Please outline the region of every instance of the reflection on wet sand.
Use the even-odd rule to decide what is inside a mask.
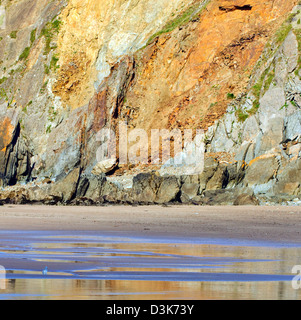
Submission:
[[[282,246],[263,243],[252,247],[252,243],[242,245],[239,241],[229,244],[225,241],[211,241],[201,239],[197,241],[157,238],[140,238],[116,234],[99,234],[91,232],[73,234],[65,232],[59,234],[48,232],[0,232],[0,264],[6,268],[6,290],[0,290],[0,299],[115,299],[148,299],[152,300],[177,299],[301,299],[301,290],[293,290],[291,283],[293,276],[291,272],[293,266],[300,263],[301,248],[293,246]],[[48,274],[43,276],[42,270],[47,266]]]

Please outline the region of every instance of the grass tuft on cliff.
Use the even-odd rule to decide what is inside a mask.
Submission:
[[[190,7],[175,18],[170,21],[158,32],[151,36],[152,37],[148,40],[147,45],[149,45],[154,39],[163,34],[171,32],[177,28],[182,26],[186,24],[193,19],[197,17],[210,1],[206,0],[208,1],[204,1],[200,6],[200,3],[198,2],[190,6]]]
[[[49,54],[51,50],[56,48],[56,46],[54,46],[51,44],[53,39],[55,35],[59,33],[61,22],[60,20],[56,19],[46,24],[46,26],[42,29],[41,34],[40,36],[44,36],[45,38],[46,44],[44,54],[47,55]]]

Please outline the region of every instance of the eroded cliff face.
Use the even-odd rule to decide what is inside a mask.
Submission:
[[[244,1],[210,1],[204,10],[194,17],[190,23],[158,38],[139,55],[139,71],[134,84],[127,96],[127,104],[139,111],[132,125],[145,128],[186,127],[196,128],[200,127],[206,129],[224,113],[231,97],[236,96],[243,92],[248,85],[249,79],[255,64],[259,58],[265,45],[269,38],[282,23],[294,5],[295,1],[265,1],[248,0]]]
[[[289,157],[283,161],[280,148],[277,155],[271,151],[280,146],[285,139],[294,146],[299,128],[298,119],[300,89],[298,80],[300,48],[299,38],[300,10],[296,0],[206,0],[202,1],[190,0],[89,0],[51,1],[16,0],[2,2],[6,9],[6,27],[0,31],[0,58],[1,62],[0,91],[0,156],[2,184],[28,183],[27,197],[50,197],[68,202],[78,197],[98,198],[102,195],[111,200],[134,201],[148,198],[143,192],[144,188],[154,201],[160,203],[174,200],[186,202],[207,192],[239,186],[249,188],[258,184],[251,179],[257,161],[268,161],[271,172],[259,185],[270,183],[268,190],[298,195],[300,184],[287,185],[284,166],[293,172],[298,165],[291,164],[289,151],[284,153]],[[131,193],[120,191],[118,185],[107,182],[99,172],[95,174],[97,165],[96,152],[99,145],[97,134],[101,128],[115,128],[120,120],[127,122],[129,128],[141,128],[146,130],[166,128],[205,129],[208,155],[217,157],[224,156],[230,167],[208,160],[205,176],[165,180],[152,175],[134,179]],[[279,118],[275,108],[281,109],[282,125],[277,119],[273,125],[269,118]],[[298,147],[294,147],[294,162],[299,160]],[[67,182],[70,187],[66,196],[61,189]],[[279,179],[283,181],[282,189],[275,186]],[[119,174],[130,168],[120,168]]]
[[[54,92],[60,96],[65,104],[70,105],[72,109],[80,107],[89,102],[98,86],[104,79],[110,75],[112,68],[122,56],[131,55],[144,46],[149,38],[166,24],[171,15],[176,15],[177,11],[184,10],[193,0],[156,1],[148,0],[133,1],[125,0],[114,1],[110,0],[71,0],[61,13],[60,18],[63,22],[58,39],[58,46],[59,66],[58,77]]]
[[[170,17],[186,9],[192,1],[188,0],[166,1],[150,1],[146,0],[134,1],[30,1],[20,0],[18,1],[7,1],[2,4],[6,7],[6,26],[1,32],[1,44],[0,55],[2,63],[1,91],[2,111],[4,124],[2,151],[13,139],[15,129],[18,123],[21,129],[20,137],[30,153],[31,174],[35,176],[45,175],[55,178],[66,173],[79,163],[83,152],[91,152],[83,149],[83,145],[89,144],[82,139],[95,140],[95,135],[100,128],[107,123],[106,116],[117,97],[119,89],[124,87],[124,78],[109,79],[114,73],[118,63],[145,45],[150,37],[164,26]],[[105,85],[106,80],[110,85],[113,97],[109,98],[97,89],[100,84]],[[92,155],[87,157],[95,160],[95,145],[92,141]],[[3,151],[3,168],[7,157]],[[99,111],[98,104],[102,105]],[[121,69],[125,64],[121,63]]]

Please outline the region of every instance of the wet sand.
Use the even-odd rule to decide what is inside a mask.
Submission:
[[[139,207],[123,206],[93,207],[21,206],[7,205],[0,208],[0,263],[7,272],[3,283],[5,289],[0,291],[0,299],[109,299],[161,299],[171,300],[180,299],[288,299],[301,300],[301,291],[292,289],[292,267],[300,264],[301,248],[301,211],[299,207],[247,207],[145,206]],[[47,274],[42,273],[47,266]]]
[[[236,239],[263,241],[269,241],[281,243],[301,243],[301,208],[280,206],[276,207],[257,207],[253,206],[239,207],[222,206],[218,207],[178,206],[163,207],[159,206],[143,206],[139,207],[125,206],[91,207],[73,207],[14,205],[0,206],[0,230],[31,230],[44,231],[48,230],[126,232],[136,235],[158,236],[184,238],[213,238]]]
[[[120,232],[94,231],[5,231],[0,231],[0,263],[6,270],[5,279],[0,277],[0,300],[26,299],[61,300],[92,300],[120,300],[142,299],[147,300],[164,300],[245,299],[287,299],[301,300],[301,291],[293,289],[291,282],[293,280],[292,267],[300,263],[301,245],[283,245],[279,246],[274,243],[219,239],[188,238],[183,239],[161,236],[133,236],[129,233]],[[47,266],[47,273],[42,272]]]

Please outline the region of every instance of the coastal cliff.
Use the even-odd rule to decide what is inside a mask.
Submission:
[[[5,24],[0,31],[0,174],[2,190],[0,196],[3,202],[19,203],[74,204],[100,204],[109,203],[138,204],[192,203],[198,205],[231,204],[261,204],[274,203],[301,204],[301,22],[301,6],[297,0],[206,0],[202,1],[188,0],[78,0],[62,1],[13,0],[0,2],[5,11]],[[179,169],[177,174],[164,174],[160,166],[135,164],[121,165],[118,161],[106,167],[97,160],[98,141],[97,136],[102,128],[117,130],[119,122],[126,123],[128,130],[143,128],[147,134],[153,129],[204,130],[205,158],[203,173],[188,176]]]

